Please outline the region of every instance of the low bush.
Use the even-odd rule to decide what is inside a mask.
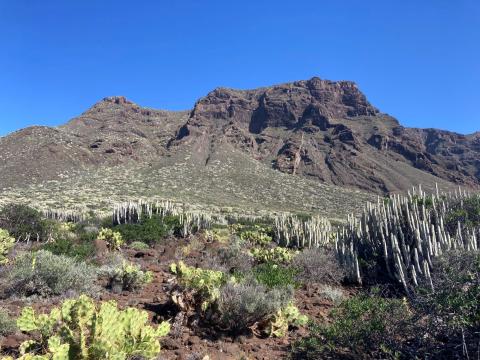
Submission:
[[[383,298],[376,295],[358,295],[345,301],[329,314],[332,321],[330,325],[311,325],[310,335],[294,344],[293,349],[294,358],[303,359],[336,358],[347,356],[351,358],[394,358],[409,357],[410,355],[403,347],[403,341],[415,336],[412,330],[412,314],[405,300]]]
[[[246,252],[244,248],[245,246],[243,242],[236,239],[231,242],[231,243],[224,247],[218,249],[216,253],[208,257],[206,263],[207,268],[223,271],[234,274],[251,270],[253,263],[253,259],[251,255]]]
[[[253,270],[253,275],[258,282],[270,288],[285,287],[298,287],[299,283],[295,280],[298,272],[295,268],[269,263],[264,264],[257,265]]]
[[[19,296],[31,296],[35,295],[44,296],[61,295],[67,292],[92,294],[96,289],[93,284],[97,277],[96,269],[84,263],[62,255],[59,256],[43,250],[33,253],[25,253],[18,258],[13,265],[8,275],[8,294]]]
[[[13,246],[15,242],[15,238],[11,237],[8,231],[0,228],[0,265],[4,265],[9,262],[8,261],[8,254],[10,250]]]
[[[480,337],[480,252],[452,251],[434,260],[431,272],[432,284],[426,282],[417,292],[415,300],[416,310],[426,318],[424,332],[429,335],[428,338],[443,339],[440,344],[432,341],[424,344],[427,351],[436,357],[449,358],[467,357],[477,354]],[[430,289],[433,283],[433,291]]]
[[[0,336],[6,336],[11,334],[15,332],[16,330],[16,325],[14,320],[9,316],[7,312],[0,308]]]
[[[151,245],[162,241],[169,236],[180,233],[181,228],[179,218],[176,216],[166,216],[162,217],[158,216],[154,216],[151,218],[148,217],[142,218],[140,222],[135,224],[126,224],[116,225],[112,230],[119,232],[127,243],[138,241]]]
[[[139,289],[153,280],[153,274],[149,271],[142,271],[139,265],[130,263],[125,260],[120,258],[117,258],[111,261],[111,264],[103,266],[99,271],[100,274],[108,278],[109,286],[114,292],[127,291],[134,291]]]
[[[237,334],[242,332],[253,326],[257,323],[266,321],[279,310],[287,306],[293,297],[293,290],[287,287],[280,289],[271,289],[252,281],[244,283],[227,283],[220,289],[220,293],[217,304],[216,324],[222,329]]]
[[[0,209],[0,228],[7,230],[11,236],[18,240],[26,240],[30,239],[47,240],[49,237],[52,230],[52,226],[53,222],[45,219],[42,216],[38,211],[24,204],[7,204]]]
[[[329,285],[324,285],[319,289],[319,293],[321,297],[332,302],[336,305],[340,304],[343,300],[344,299],[344,295],[343,291],[339,288],[333,287]]]
[[[451,235],[455,235],[458,227],[458,222],[464,228],[470,229],[479,228],[480,226],[480,195],[474,195],[474,196],[464,199],[458,201],[454,204],[452,204],[450,209],[446,217],[445,225],[448,231]]]
[[[17,322],[19,329],[32,335],[33,339],[25,342],[20,346],[21,355],[27,354],[26,360],[39,356],[43,359],[89,359],[93,360],[110,359],[156,358],[159,354],[161,349],[159,339],[169,333],[170,327],[169,322],[163,322],[156,329],[148,324],[148,313],[134,308],[128,308],[124,310],[118,310],[117,305],[114,301],[104,302],[97,307],[91,298],[83,295],[76,299],[66,300],[61,307],[52,309],[49,314],[37,315],[31,307],[24,308]]]
[[[93,241],[89,241],[73,240],[69,238],[59,238],[42,246],[42,249],[50,252],[56,255],[63,255],[81,260],[85,260],[90,258],[95,255],[95,247]]]
[[[306,284],[310,284],[314,283],[321,284],[337,285],[342,282],[346,274],[344,270],[340,265],[333,251],[319,248],[313,248],[311,249],[306,249],[296,255],[292,262],[292,267],[296,268],[298,271],[297,279]]]
[[[134,241],[128,246],[131,248],[137,251],[147,250],[150,248],[149,245],[143,242],[139,241]]]

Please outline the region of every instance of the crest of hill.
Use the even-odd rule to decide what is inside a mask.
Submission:
[[[106,97],[79,116],[57,128],[33,127],[18,131],[0,139],[0,188],[18,188],[43,184],[51,180],[61,180],[77,172],[103,171],[107,174],[130,173],[129,169],[145,169],[132,176],[144,176],[148,179],[155,175],[147,169],[155,169],[155,174],[168,165],[173,189],[161,188],[166,181],[160,182],[158,192],[174,193],[175,183],[190,188],[198,179],[185,179],[187,166],[189,176],[205,177],[204,185],[211,181],[211,167],[226,164],[220,172],[227,174],[210,187],[221,191],[230,187],[242,190],[242,182],[254,172],[264,181],[273,184],[287,183],[283,177],[273,180],[280,173],[307,180],[309,184],[321,184],[381,194],[403,191],[420,184],[433,187],[436,182],[444,189],[458,186],[477,187],[480,183],[480,133],[466,136],[436,129],[416,129],[403,127],[396,119],[382,112],[371,104],[355,83],[347,81],[330,81],[315,78],[251,90],[217,88],[197,101],[193,109],[188,111],[169,111],[144,108],[121,96]],[[280,186],[271,193],[283,193],[294,190]],[[226,171],[232,172],[231,166],[243,167],[235,170],[235,177],[229,178]],[[230,159],[243,159],[231,164]]]

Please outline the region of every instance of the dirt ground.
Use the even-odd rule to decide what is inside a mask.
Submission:
[[[131,261],[141,265],[144,269],[152,271],[155,280],[137,292],[124,292],[116,294],[103,287],[98,296],[98,300],[116,300],[120,308],[129,307],[135,307],[146,310],[149,314],[153,324],[166,320],[170,320],[172,327],[170,334],[161,340],[162,346],[162,351],[159,359],[172,360],[199,360],[203,359],[220,360],[256,359],[261,360],[286,358],[291,343],[308,333],[306,328],[292,329],[286,338],[264,338],[251,334],[234,337],[209,333],[208,329],[185,325],[181,313],[177,313],[171,305],[167,291],[173,278],[168,269],[170,264],[178,259],[179,249],[189,243],[188,239],[173,239],[164,245],[159,245],[154,248],[142,251],[137,251],[130,249],[123,250],[123,255]],[[324,299],[320,294],[317,285],[296,290],[295,302],[301,312],[318,322],[326,321],[326,316],[334,305],[329,301]],[[59,306],[64,298],[60,297],[38,300],[33,303],[24,299],[0,299],[0,306],[7,310],[12,316],[17,316],[23,307],[31,304],[36,310],[45,312],[54,306]],[[0,339],[1,351],[14,354],[20,343],[26,340],[26,335],[18,333]],[[216,245],[205,243],[202,248],[193,250],[186,256],[182,255],[183,260],[195,266],[208,252],[208,248]]]

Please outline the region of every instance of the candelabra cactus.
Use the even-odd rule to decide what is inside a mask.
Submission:
[[[20,348],[22,359],[73,359],[97,360],[104,359],[125,359],[134,357],[155,358],[160,352],[160,345],[159,338],[167,335],[170,329],[170,324],[166,322],[161,323],[157,328],[147,325],[149,315],[144,311],[133,308],[128,308],[122,311],[118,310],[116,303],[112,301],[102,303],[98,309],[95,305],[93,300],[84,295],[77,299],[66,300],[60,308],[55,308],[48,314],[36,315],[31,307],[25,307],[17,321],[17,325],[20,330],[29,333],[37,332],[40,336],[40,341],[29,340],[23,343]]]
[[[279,245],[288,247],[307,248],[324,246],[332,242],[332,227],[328,219],[316,216],[306,219],[302,219],[297,216],[289,214],[282,214],[274,218],[274,227],[275,239]]]
[[[395,195],[387,201],[380,200],[375,204],[367,204],[359,220],[350,215],[348,225],[337,233],[336,249],[340,259],[349,270],[352,276],[361,284],[364,274],[360,264],[372,262],[392,280],[401,284],[407,293],[417,286],[421,280],[431,284],[430,272],[432,267],[432,259],[451,249],[464,249],[470,251],[477,251],[480,245],[478,229],[466,229],[459,225],[456,235],[452,235],[446,230],[445,221],[450,209],[453,204],[470,196],[464,192],[460,191],[453,194],[436,194],[428,196],[420,189],[411,192],[406,196]]]

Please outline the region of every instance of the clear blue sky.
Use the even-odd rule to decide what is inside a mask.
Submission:
[[[167,109],[190,109],[197,99],[216,87],[251,88],[319,76],[328,80],[355,80],[374,105],[397,118],[406,126],[443,128],[464,133],[480,130],[480,1],[476,0],[342,0],[283,1],[279,0],[204,1],[144,0],[130,1],[114,0],[0,0],[0,135],[28,125],[58,125],[79,114],[105,96],[123,95],[143,106]]]

